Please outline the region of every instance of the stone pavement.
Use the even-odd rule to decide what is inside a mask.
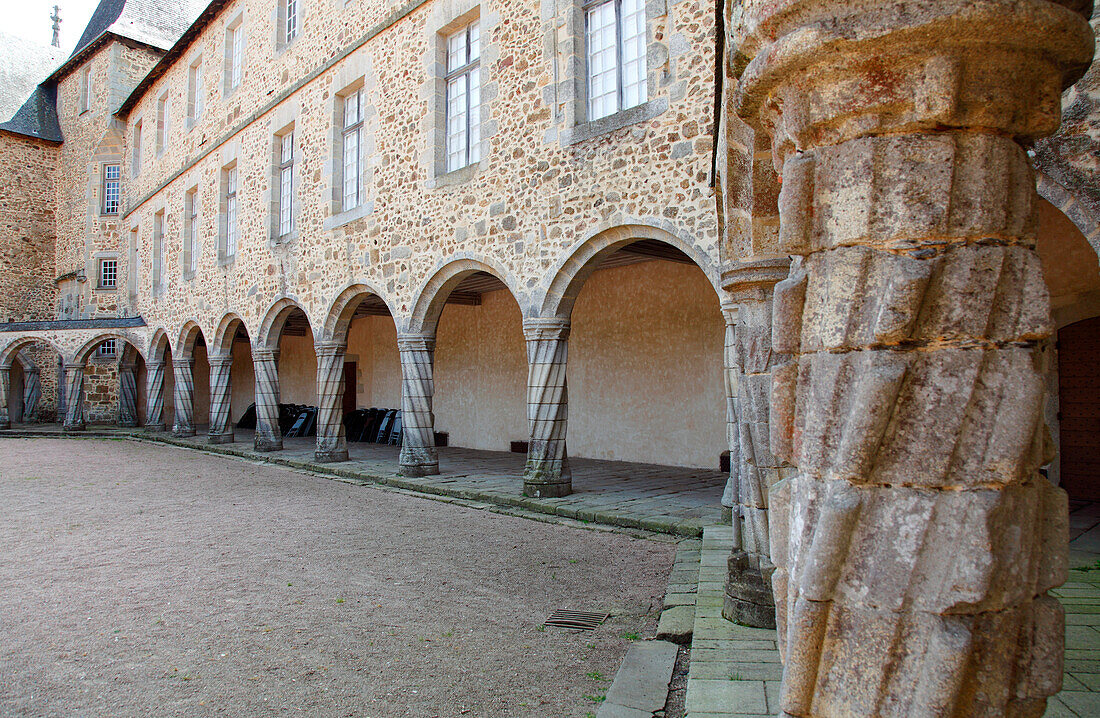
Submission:
[[[724,526],[706,527],[703,535],[686,704],[686,718],[737,718],[774,716],[778,714],[778,691],[782,673],[774,630],[749,628],[732,624],[721,617],[726,564],[732,545],[732,530]],[[1100,504],[1078,504],[1071,513],[1071,563],[1074,567],[1066,584],[1050,593],[1061,599],[1066,611],[1066,646],[1063,690],[1048,703],[1047,718],[1093,718],[1100,715],[1100,570],[1097,566],[1100,552]]]
[[[88,428],[86,435],[128,436],[274,463],[368,483],[379,483],[421,492],[512,507],[580,520],[681,536],[700,536],[704,526],[721,522],[721,496],[727,477],[719,471],[578,458],[571,458],[574,494],[560,498],[530,498],[522,495],[525,454],[446,447],[439,448],[440,475],[424,477],[404,477],[397,474],[399,447],[366,443],[349,443],[348,462],[321,464],[314,461],[315,441],[313,437],[284,439],[284,451],[254,452],[251,431],[237,430],[234,444],[207,445],[203,426],[195,437],[177,438],[168,433],[147,433],[110,426]],[[0,432],[0,436],[59,435],[60,429],[55,425],[34,425]]]

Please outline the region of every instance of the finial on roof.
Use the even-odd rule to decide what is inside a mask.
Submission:
[[[59,6],[54,4],[53,13],[49,18],[53,21],[52,28],[53,32],[52,41],[52,46],[56,47],[60,47],[59,31],[61,19],[59,13]]]

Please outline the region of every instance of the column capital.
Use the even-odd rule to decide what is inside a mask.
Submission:
[[[731,294],[732,303],[736,305],[755,299],[758,293],[761,301],[774,285],[788,277],[791,261],[789,257],[773,258],[737,261],[731,264],[729,268],[721,274],[721,282],[724,289]]]
[[[557,317],[532,317],[523,319],[523,331],[528,341],[543,340],[567,340],[570,332],[570,319]]]
[[[254,362],[261,361],[277,361],[279,356],[279,349],[259,348],[253,348],[251,352],[252,356]]]
[[[399,351],[433,351],[436,340],[436,336],[434,332],[422,332],[420,333],[402,333],[397,336],[397,342]]]
[[[318,357],[324,356],[335,357],[346,353],[347,349],[347,342],[335,341],[315,341],[314,346],[315,352]]]
[[[151,359],[145,362],[147,370],[156,368],[163,369],[167,362],[163,359]]]
[[[172,360],[174,369],[184,367],[193,368],[195,361],[193,354],[188,356],[178,356],[180,357],[173,356]]]
[[[63,366],[66,371],[83,371],[86,367],[86,363],[81,363],[69,361],[65,361]]]
[[[230,366],[234,360],[232,355],[213,354],[208,356],[208,362],[211,367],[218,366]]]
[[[731,326],[736,324],[738,320],[740,311],[740,306],[738,302],[731,299],[720,302],[720,307],[727,326]]]

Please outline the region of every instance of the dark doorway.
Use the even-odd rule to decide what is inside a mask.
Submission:
[[[357,362],[344,362],[344,381],[343,404],[342,410],[345,415],[355,410],[357,401]]]
[[[1073,323],[1058,331],[1058,354],[1060,417],[1060,450],[1061,484],[1073,500],[1100,500],[1100,317]]]

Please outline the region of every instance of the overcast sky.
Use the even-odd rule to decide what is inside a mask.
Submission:
[[[52,38],[52,23],[50,18],[54,4],[60,6],[60,45],[67,55],[71,52],[100,0],[0,0],[0,32],[19,36],[44,45],[50,45]]]

